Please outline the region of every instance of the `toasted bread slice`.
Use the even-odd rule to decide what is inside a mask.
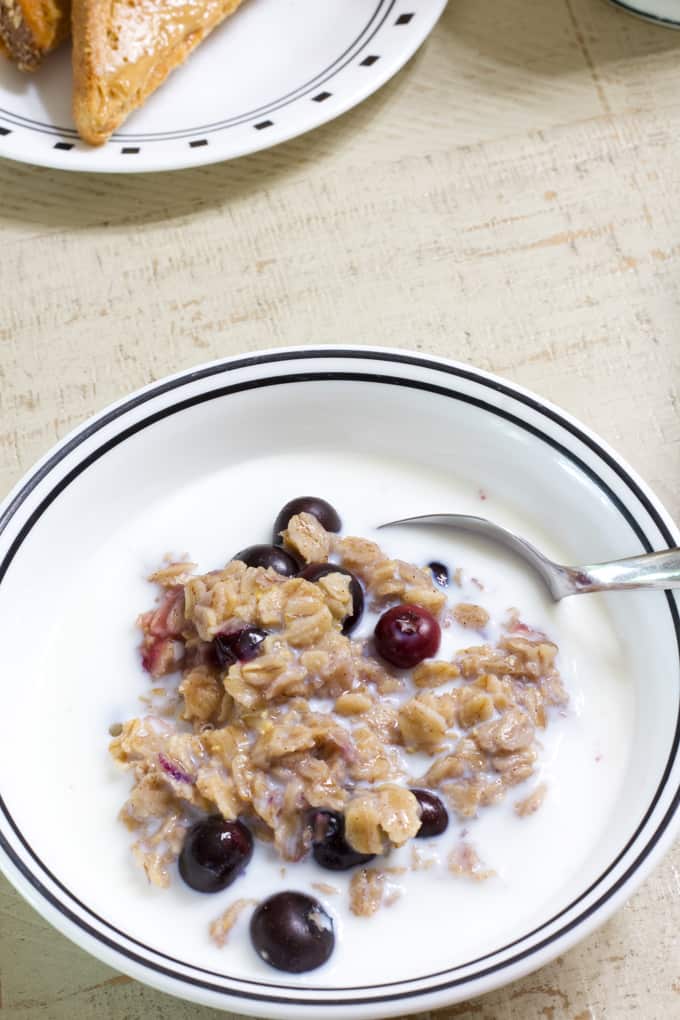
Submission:
[[[38,67],[44,56],[50,52],[68,36],[70,28],[70,0],[0,0],[0,41],[4,46],[8,54],[21,70],[32,71]]]
[[[82,138],[92,144],[102,144],[146,98],[160,86],[172,70],[181,64],[209,33],[240,5],[241,0],[74,0],[72,21],[74,81],[73,109],[76,126]]]

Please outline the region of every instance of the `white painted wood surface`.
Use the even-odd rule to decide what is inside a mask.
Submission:
[[[623,452],[680,518],[680,35],[638,22],[595,0],[453,0],[433,37],[399,77],[374,98],[332,125],[268,153],[201,170],[136,178],[71,176],[0,162],[0,491],[4,491],[65,431],[116,397],[163,374],[216,356],[289,343],[359,342],[403,346],[464,359],[530,386],[578,415]],[[660,1020],[680,1017],[680,849],[678,845],[630,904],[586,943],[536,974],[486,998],[443,1011],[441,1020],[615,1020],[628,1015]],[[0,1015],[13,1020],[203,1020],[222,1015],[161,996],[93,961],[51,929],[0,879]]]

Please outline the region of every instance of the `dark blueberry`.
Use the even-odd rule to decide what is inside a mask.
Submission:
[[[432,573],[434,581],[441,587],[447,587],[449,583],[449,571],[446,565],[437,561],[431,561],[428,565]]]
[[[226,634],[217,634],[213,640],[213,651],[217,665],[222,669],[227,669],[237,661],[251,661],[259,654],[261,644],[267,636],[267,632],[256,627],[246,627],[232,633]]]
[[[422,661],[435,655],[440,645],[441,631],[438,622],[427,610],[415,605],[403,604],[392,609],[383,614],[377,624],[374,632],[376,649],[381,656],[394,666],[404,669],[414,667]]]
[[[218,892],[229,886],[248,864],[253,853],[253,838],[248,828],[241,821],[227,821],[219,815],[214,815],[195,824],[187,833],[179,858],[179,871],[185,882],[192,888],[201,892]]]
[[[327,574],[338,573],[348,576],[351,580],[349,587],[353,602],[353,613],[345,619],[342,629],[342,634],[349,634],[355,629],[359,622],[363,613],[364,603],[364,596],[362,587],[358,579],[348,570],[333,563],[312,563],[300,571],[300,576],[314,583]]]
[[[277,969],[294,973],[299,973],[315,969],[327,961],[333,951],[335,940],[332,919],[318,900],[303,893],[288,891],[273,895],[260,904],[253,913],[250,926],[250,933],[253,946],[260,957],[266,962]]]
[[[282,542],[280,533],[286,529],[291,517],[303,512],[310,514],[318,519],[327,532],[337,532],[341,531],[341,520],[336,510],[326,501],[318,497],[297,497],[289,502],[281,509],[276,518],[273,531],[273,542],[279,546]]]
[[[251,567],[271,567],[278,573],[285,576],[293,576],[299,571],[299,565],[297,561],[291,554],[276,546],[264,544],[257,544],[242,550],[233,557],[234,560],[239,560]]]
[[[441,800],[435,795],[423,789],[411,789],[419,803],[420,808],[421,824],[420,828],[416,834],[416,838],[426,838],[440,835],[447,829],[449,822],[447,810]]]
[[[267,636],[267,632],[258,628],[252,627],[247,627],[237,633],[233,646],[239,661],[250,661],[258,655],[260,650],[260,646]]]
[[[309,816],[309,824],[311,831],[312,853],[315,860],[321,867],[336,871],[343,871],[372,860],[375,855],[358,853],[345,840],[345,820],[341,813],[324,809],[314,809]]]

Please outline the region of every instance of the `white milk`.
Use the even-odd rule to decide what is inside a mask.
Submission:
[[[337,451],[246,461],[180,488],[170,501],[147,507],[82,566],[68,590],[45,657],[46,671],[40,696],[47,711],[64,712],[63,694],[50,688],[48,663],[77,647],[71,690],[80,692],[65,709],[84,737],[78,747],[63,746],[57,733],[45,735],[45,754],[65,776],[63,798],[43,808],[45,825],[72,826],[81,833],[77,849],[62,852],[56,839],[50,863],[68,886],[70,877],[86,901],[120,928],[161,951],[216,972],[288,983],[358,985],[418,976],[473,959],[521,936],[564,905],[569,883],[587,868],[620,790],[632,732],[633,690],[623,649],[599,597],[588,595],[553,604],[532,570],[498,546],[450,529],[418,527],[373,532],[377,522],[420,513],[455,512],[483,514],[518,531],[558,560],[563,554],[527,520],[517,519],[488,492],[431,473],[414,476],[413,467]],[[150,888],[129,854],[130,835],[115,817],[130,788],[130,777],[116,770],[107,753],[109,724],[144,712],[138,699],[150,686],[139,662],[135,615],[153,605],[155,590],[143,580],[167,553],[192,555],[202,571],[220,566],[245,545],[268,540],[277,510],[291,497],[312,492],[333,502],[343,518],[343,533],[375,538],[389,554],[421,565],[435,559],[463,571],[464,588],[448,587],[449,601],[473,601],[487,608],[496,627],[511,606],[519,609],[523,620],[546,632],[560,647],[558,662],[570,699],[566,715],[552,710],[536,773],[527,783],[513,789],[502,804],[481,810],[478,819],[462,822],[453,817],[444,836],[412,844],[443,862],[429,871],[410,872],[395,879],[404,895],[369,919],[353,917],[348,909],[349,874],[326,872],[309,862],[285,865],[259,843],[246,874],[223,893],[208,897],[189,890],[175,874],[169,891]],[[208,924],[239,896],[257,898],[288,888],[311,891],[314,880],[338,887],[338,896],[316,893],[336,919],[337,945],[329,963],[309,976],[278,975],[257,958],[247,936],[247,914],[237,925],[225,950],[215,948],[208,937]],[[448,874],[444,861],[463,831],[495,878],[480,883]],[[537,814],[520,820],[512,805],[544,780],[549,790]],[[475,633],[453,625],[445,631],[441,656],[478,642]],[[391,855],[390,864],[410,863],[411,845]],[[369,633],[373,622],[367,617],[358,635]]]

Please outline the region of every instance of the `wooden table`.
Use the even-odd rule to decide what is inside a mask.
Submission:
[[[349,342],[402,346],[467,360],[533,388],[579,416],[624,453],[677,516],[680,509],[680,35],[636,21],[595,0],[453,0],[432,37],[406,69],[379,94],[335,123],[270,152],[202,170],[128,178],[67,175],[0,162],[0,491],[4,491],[63,433],[111,400],[168,372],[222,355],[287,344]],[[629,1014],[652,1020],[680,1017],[680,845],[641,890],[598,934],[539,972],[485,998],[444,1011],[441,1020],[615,1020]],[[165,997],[107,969],[55,933],[0,879],[0,1013],[9,1020],[205,1020],[225,1016]]]

